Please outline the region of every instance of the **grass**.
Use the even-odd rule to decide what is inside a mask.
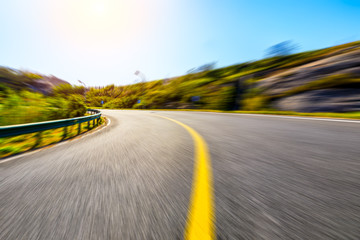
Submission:
[[[107,108],[101,107],[86,107],[89,109],[105,109]]]
[[[40,133],[34,133],[17,136],[12,137],[0,138],[0,159],[11,156],[16,154],[25,152],[47,146],[78,136],[78,124],[67,127],[67,134],[68,135],[64,136],[64,128],[60,128],[48,130],[44,131]],[[92,124],[91,120],[89,127],[86,122],[81,124],[80,135],[96,127]],[[105,119],[102,117],[99,123],[99,126],[105,122]]]

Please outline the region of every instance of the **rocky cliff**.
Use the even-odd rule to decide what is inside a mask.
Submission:
[[[262,95],[267,96],[270,100],[269,107],[279,110],[306,112],[337,112],[360,111],[360,47],[357,45],[337,51],[319,60],[315,61],[274,74],[261,80],[256,83],[256,87],[262,90]]]
[[[51,93],[53,88],[62,84],[70,84],[66,81],[58,78],[54,76],[48,76],[27,72],[17,70],[4,67],[0,67],[0,85],[4,85],[13,89],[18,90],[22,89],[26,89],[47,94]]]

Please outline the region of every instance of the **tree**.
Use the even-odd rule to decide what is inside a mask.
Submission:
[[[196,68],[193,68],[187,71],[186,73],[188,74],[197,73],[201,72],[208,71],[215,69],[216,63],[217,62],[210,62],[212,63],[208,63]]]
[[[286,41],[282,42],[281,42],[270,47],[266,50],[266,56],[271,57],[281,56],[285,56],[291,54],[297,49],[298,49],[298,45],[293,43],[291,40]]]

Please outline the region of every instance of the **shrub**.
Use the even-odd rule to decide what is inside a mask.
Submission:
[[[83,101],[83,98],[79,96],[73,95],[74,96],[70,96],[67,100],[67,117],[78,117],[83,116],[86,112],[86,107]]]
[[[136,97],[132,96],[128,97],[123,97],[114,99],[108,102],[103,105],[104,108],[132,108],[135,103],[136,103],[138,99]]]
[[[1,96],[2,100],[0,104],[0,125],[20,124],[23,123],[35,122],[65,118],[82,116],[86,113],[86,109],[81,96],[73,95],[67,96],[67,98],[59,97],[48,97],[41,94],[24,90],[20,91],[15,91],[7,88],[3,90]]]
[[[257,110],[261,110],[266,109],[268,100],[267,99],[265,96],[260,96],[262,95],[258,96],[257,96],[249,98],[243,99],[241,103],[242,105],[242,110],[253,111]]]
[[[230,110],[234,109],[236,96],[236,88],[232,86],[226,86],[228,87],[223,87],[216,91],[209,94],[202,99],[203,106],[202,108],[218,110]]]

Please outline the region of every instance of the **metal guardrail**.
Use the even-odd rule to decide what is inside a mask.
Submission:
[[[67,127],[73,125],[78,124],[78,134],[80,134],[81,128],[81,123],[88,122],[88,126],[90,129],[90,121],[93,121],[93,126],[98,125],[101,116],[101,112],[97,110],[93,109],[87,109],[87,112],[89,112],[93,115],[74,118],[65,119],[50,121],[40,122],[25,124],[14,125],[4,126],[0,126],[0,138],[7,137],[16,136],[30,133],[41,132],[47,130],[53,129],[60,128],[64,127],[64,138],[67,134]]]

